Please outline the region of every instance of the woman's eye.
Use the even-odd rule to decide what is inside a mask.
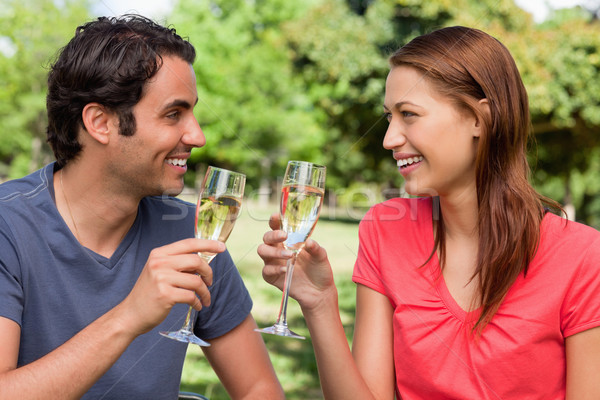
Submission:
[[[392,118],[392,114],[389,112],[385,112],[384,111],[383,116],[388,122],[390,122]]]
[[[415,116],[417,115],[409,111],[402,111],[401,113],[405,118]]]

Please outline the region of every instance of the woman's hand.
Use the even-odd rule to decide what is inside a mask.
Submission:
[[[321,304],[323,299],[333,295],[337,301],[337,291],[335,287],[332,270],[325,249],[312,239],[308,239],[304,247],[297,255],[293,273],[292,283],[290,287],[290,296],[297,300],[304,311],[311,311]],[[264,280],[282,290],[283,287],[287,262],[294,257],[294,252],[284,249],[283,244],[287,236],[285,232],[279,230],[280,224],[280,218],[278,214],[273,214],[268,222],[272,230],[266,233],[263,238],[264,243],[259,246],[257,252],[264,262],[263,275]]]

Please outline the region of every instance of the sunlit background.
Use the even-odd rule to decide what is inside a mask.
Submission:
[[[46,141],[45,89],[48,63],[73,34],[78,25],[97,16],[137,12],[174,27],[194,44],[198,55],[195,67],[200,100],[194,112],[207,137],[207,146],[193,152],[183,197],[194,202],[196,182],[209,163],[247,173],[248,181],[242,215],[227,244],[255,302],[253,313],[260,325],[271,324],[282,294],[262,281],[256,248],[267,228],[268,215],[277,210],[279,183],[288,159],[300,159],[325,164],[329,168],[324,211],[313,237],[328,249],[339,289],[341,312],[351,342],[355,291],[350,276],[357,249],[357,223],[372,204],[402,194],[402,182],[390,153],[380,146],[386,127],[381,108],[388,53],[415,36],[441,26],[466,25],[485,30],[502,41],[513,52],[529,94],[535,142],[531,142],[532,181],[538,190],[562,203],[572,219],[600,228],[600,0],[430,0],[420,3],[407,0],[158,0],[1,0],[0,15],[0,181],[21,177],[54,160]],[[289,399],[321,399],[310,339],[302,342],[271,337],[264,338]],[[190,346],[181,388],[207,394],[212,400],[228,398],[199,349]],[[289,313],[294,329],[306,336],[307,330],[293,301]]]

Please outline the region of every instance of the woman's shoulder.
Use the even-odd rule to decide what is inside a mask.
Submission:
[[[374,219],[380,221],[402,221],[425,222],[430,222],[432,218],[432,198],[427,197],[421,198],[394,198],[374,205],[365,216],[363,220]]]
[[[566,260],[570,260],[569,264],[575,265],[578,264],[577,260],[587,263],[591,260],[597,260],[600,256],[600,232],[594,228],[578,222],[568,220],[557,215],[548,213],[543,219],[541,227],[541,239],[539,252],[556,259]]]
[[[568,220],[555,214],[547,213],[542,222],[542,235],[544,235],[550,240],[558,242],[563,242],[580,243],[580,245],[587,246],[591,243],[598,243],[600,240],[600,231],[599,231],[592,227],[579,222]]]

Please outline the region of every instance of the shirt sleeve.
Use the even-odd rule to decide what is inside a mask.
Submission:
[[[228,251],[217,255],[211,264],[213,268],[213,285],[209,287],[211,294],[211,303],[209,307],[204,307],[198,314],[194,330],[196,334],[204,339],[210,339],[221,336],[237,326],[249,315],[253,304],[248,291]]]
[[[10,319],[16,322],[20,325],[22,321],[22,314],[24,297],[20,274],[18,253],[11,238],[10,230],[2,216],[0,216],[0,316]]]
[[[600,235],[595,235],[596,239],[590,243],[585,253],[580,257],[574,257],[574,260],[564,260],[567,262],[579,261],[577,272],[574,276],[564,301],[561,313],[561,327],[564,337],[567,337],[594,327],[600,326]]]
[[[375,209],[371,208],[360,222],[359,229],[359,245],[357,259],[355,264],[352,278],[353,282],[362,284],[380,293],[385,294],[385,289],[381,277],[378,247],[378,241],[376,227],[376,216]]]

